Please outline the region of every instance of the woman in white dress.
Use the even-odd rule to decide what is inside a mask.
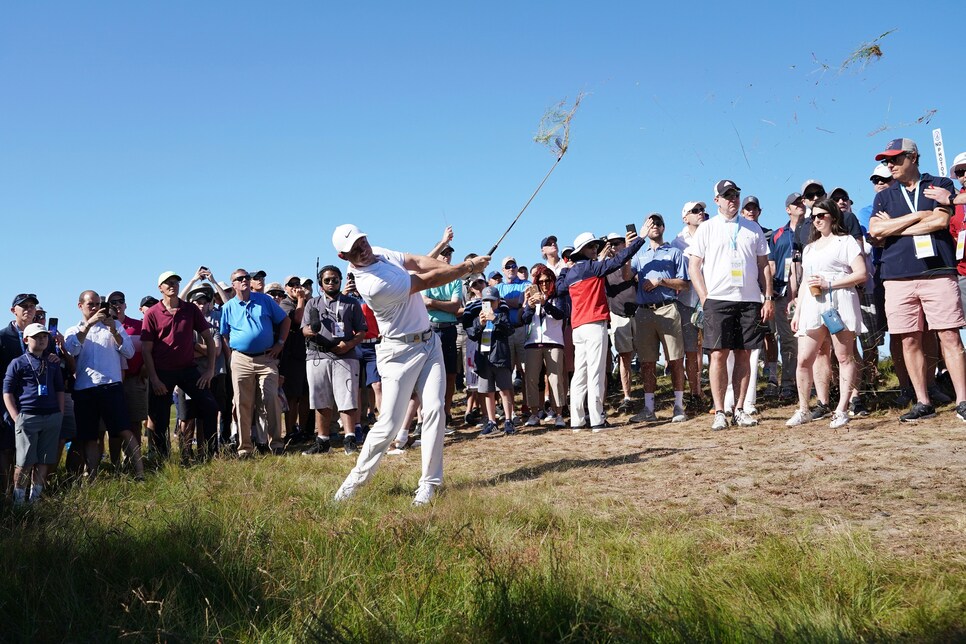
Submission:
[[[832,199],[825,199],[813,205],[812,215],[813,226],[802,256],[803,275],[791,327],[798,338],[797,384],[799,396],[799,408],[787,422],[787,427],[800,425],[810,421],[809,402],[812,385],[812,366],[820,347],[831,338],[832,346],[839,364],[840,398],[830,424],[832,428],[842,427],[850,420],[847,411],[849,395],[857,376],[857,367],[854,354],[855,338],[858,333],[865,331],[862,321],[859,296],[854,287],[865,282],[867,277],[866,263],[858,242],[848,234],[843,225],[841,211]],[[832,335],[821,314],[832,309],[836,309],[845,328]]]

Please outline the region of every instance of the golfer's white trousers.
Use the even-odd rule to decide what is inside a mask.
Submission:
[[[371,428],[362,447],[356,464],[346,480],[353,480],[358,484],[365,483],[375,471],[401,425],[405,422],[407,407],[414,390],[418,392],[422,405],[422,434],[421,438],[422,472],[420,484],[441,485],[443,477],[443,444],[445,423],[444,402],[446,379],[442,350],[438,334],[432,333],[426,342],[408,343],[385,339],[376,346],[377,364],[382,384],[382,406],[377,423]]]

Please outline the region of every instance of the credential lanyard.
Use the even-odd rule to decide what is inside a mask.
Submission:
[[[919,189],[920,187],[921,179],[918,179],[913,189],[914,195],[913,199],[910,199],[908,192],[904,186],[900,186],[900,190],[907,204],[910,209],[910,213],[914,213],[918,212],[918,205],[920,193]]]

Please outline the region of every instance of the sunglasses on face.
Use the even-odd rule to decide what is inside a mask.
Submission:
[[[331,278],[326,278],[322,280],[322,283],[327,284],[336,284],[341,283],[342,279],[337,277],[333,277]]]
[[[239,275],[241,276],[237,276],[232,279],[233,282],[239,282],[248,281],[252,280],[250,275]]]
[[[729,190],[724,193],[721,197],[727,200],[735,200],[740,196],[740,192],[733,190]]]
[[[820,211],[818,212],[813,211],[813,213],[812,214],[814,218],[819,219],[823,219],[830,216],[829,213]]]
[[[689,210],[689,214],[701,214],[705,212],[705,208],[703,207],[698,206]]]
[[[815,200],[825,195],[825,193],[821,191],[812,191],[814,192],[809,192],[803,195],[803,199]]]
[[[511,263],[509,263],[504,266],[504,269],[515,269],[517,268],[517,264]]]
[[[281,291],[273,291],[269,293],[269,295],[275,298],[285,297],[285,293]]]
[[[883,159],[881,163],[884,165],[901,165],[907,156],[907,154],[905,153],[902,153]]]
[[[966,175],[966,168],[959,168],[954,170],[954,175],[958,178],[960,178]]]
[[[834,197],[834,200],[838,202],[846,202],[850,200],[849,196],[846,194],[839,194],[839,196]]]
[[[876,176],[876,177],[871,178],[871,180],[874,185],[878,185],[885,184],[889,183],[892,180],[885,178]]]
[[[537,284],[551,284],[555,281],[549,278],[541,278],[537,280],[536,281]]]
[[[112,300],[109,300],[109,304],[112,306],[117,306],[126,304],[125,303],[125,299],[116,299]]]

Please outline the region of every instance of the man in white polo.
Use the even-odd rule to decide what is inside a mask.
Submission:
[[[383,391],[381,412],[375,425],[371,428],[354,467],[335,494],[335,501],[347,500],[372,475],[406,417],[407,405],[415,390],[422,402],[423,425],[422,436],[422,475],[413,501],[413,505],[425,505],[431,500],[443,478],[442,444],[445,426],[444,400],[446,379],[440,338],[430,327],[428,314],[421,295],[424,290],[445,284],[465,275],[482,271],[490,261],[490,256],[476,257],[456,265],[451,265],[432,258],[370,246],[366,235],[353,224],[342,224],[333,231],[332,243],[340,258],[349,262],[359,294],[374,313],[383,339],[376,350]]]

